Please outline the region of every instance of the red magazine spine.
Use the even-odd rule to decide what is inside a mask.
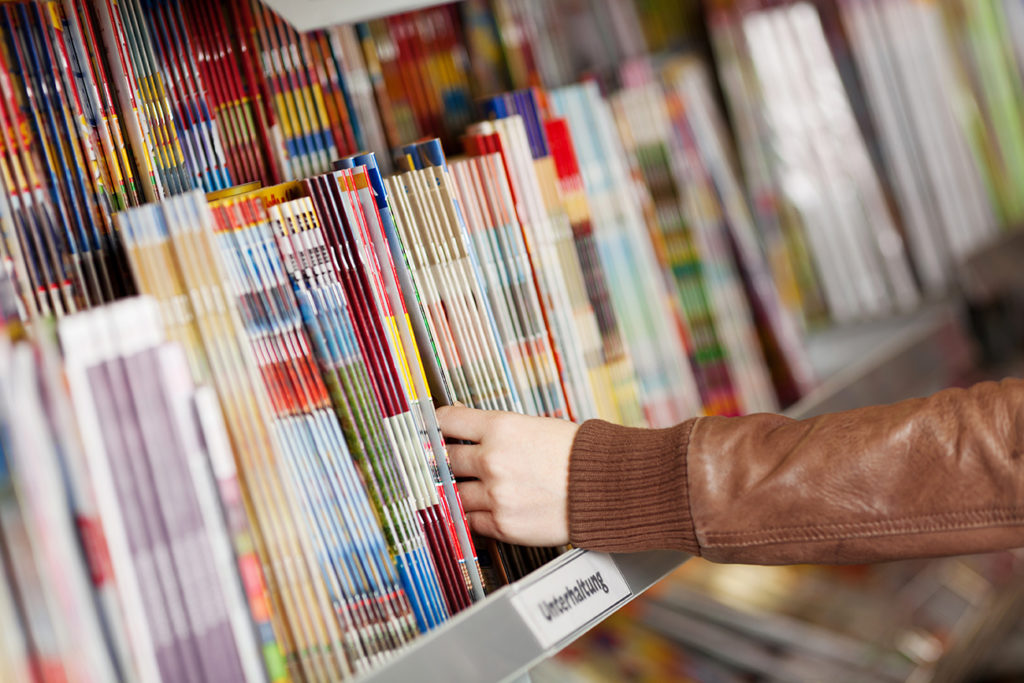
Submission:
[[[337,75],[333,71],[329,49],[326,43],[326,36],[321,32],[310,35],[304,35],[300,37],[304,45],[304,52],[310,56],[309,62],[312,66],[322,93],[330,131],[339,155],[344,155],[355,151],[351,131],[347,126],[347,114],[337,81]]]
[[[263,168],[272,173],[276,160],[260,148],[261,136],[267,135],[258,125],[259,101],[246,92],[239,76],[239,61],[236,57],[233,41],[223,39],[224,10],[215,4],[206,3],[201,0],[190,0],[194,25],[207,46],[211,59],[209,66],[212,81],[220,90],[226,117],[233,122],[239,141],[239,152],[246,175],[236,178],[236,182],[249,182],[257,180],[268,180]]]
[[[238,28],[238,48],[237,63],[241,67],[242,77],[235,82],[253,103],[253,111],[256,116],[256,130],[264,151],[264,158],[267,162],[264,167],[266,174],[264,182],[269,185],[279,184],[283,179],[283,171],[279,162],[283,154],[275,151],[275,142],[271,137],[271,129],[276,125],[269,85],[263,75],[263,71],[254,68],[254,62],[259,60],[255,42],[256,28],[251,8],[247,0],[232,0],[229,4],[232,10],[232,18]],[[227,44],[229,40],[226,28],[218,21],[217,26],[219,40]],[[232,68],[225,72],[234,75]]]
[[[457,560],[459,554],[454,542],[454,522],[437,503],[428,508],[431,523],[435,525],[435,533],[437,538],[438,554],[436,562],[444,573],[451,590],[453,603],[450,607],[454,611],[461,610],[469,605],[469,596],[465,586]],[[385,295],[381,265],[374,252],[365,215],[363,214],[356,192],[354,182],[350,180],[349,191],[353,205],[357,209],[353,212],[356,222],[352,238],[361,242],[362,251],[367,255],[364,265],[364,273],[367,280],[371,281],[379,291],[382,304],[387,309],[378,311],[378,318],[385,316],[393,317],[398,312],[390,310]],[[412,407],[400,384],[396,382],[392,387],[397,402],[401,410],[411,414]],[[389,363],[393,366],[401,362],[399,358],[392,358]],[[353,242],[353,247],[358,251],[361,247]],[[366,172],[360,168],[360,173]]]
[[[403,403],[396,366],[386,357],[387,342],[380,317],[375,311],[367,273],[359,268],[358,246],[355,241],[359,226],[348,223],[343,234],[339,234],[339,250],[349,267],[349,278],[352,294],[351,301],[360,303],[353,306],[366,339],[365,352],[373,356],[374,364],[383,370],[378,376],[378,390],[386,401],[388,418],[398,416],[410,409]],[[462,605],[456,586],[464,584],[445,557],[444,546],[437,518],[429,506],[416,511],[427,538],[430,554],[433,558],[450,612],[457,611]],[[332,183],[331,191],[339,205],[344,200],[336,183]]]
[[[198,78],[205,85],[204,89],[207,109],[217,131],[222,139],[225,163],[234,183],[244,182],[252,177],[252,170],[246,167],[244,152],[244,138],[235,118],[230,100],[226,95],[213,61],[214,57],[208,46],[205,22],[196,21],[193,6],[182,2],[179,8],[188,48],[192,54]]]

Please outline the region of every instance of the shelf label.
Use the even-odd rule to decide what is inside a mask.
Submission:
[[[510,601],[520,614],[543,648],[549,648],[595,623],[599,619],[618,608],[632,597],[632,592],[612,558],[605,554],[585,551],[520,590]]]

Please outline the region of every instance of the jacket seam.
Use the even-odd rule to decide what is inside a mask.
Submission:
[[[931,533],[978,528],[988,526],[1007,526],[1024,523],[1024,507],[1012,507],[967,511],[936,515],[919,515],[892,520],[854,523],[839,523],[825,526],[817,525],[772,528],[754,531],[705,532],[706,547],[733,547],[771,543],[803,541],[826,541],[887,536],[909,533]],[[932,524],[913,524],[923,520],[934,520]]]
[[[756,530],[717,531],[712,533],[717,536],[728,536],[767,532],[787,532],[811,529],[834,529],[855,528],[867,525],[884,525],[891,524],[896,525],[925,519],[946,518],[952,518],[956,519],[971,516],[998,514],[1009,515],[1024,514],[1024,506],[1004,506],[1000,507],[988,507],[946,512],[923,513],[882,520],[875,520],[859,522],[839,522],[826,525],[818,524],[809,524],[792,526],[772,527]]]
[[[701,555],[701,545],[697,535],[695,518],[693,514],[692,499],[690,494],[689,457],[689,452],[694,430],[701,418],[696,417],[691,420],[682,440],[681,455],[683,460],[682,464],[683,484],[684,489],[683,493],[686,504],[687,520],[689,527],[686,532],[692,540],[692,544],[696,551],[696,557]]]

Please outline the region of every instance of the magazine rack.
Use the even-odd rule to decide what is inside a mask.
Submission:
[[[530,668],[590,630],[622,605],[638,596],[690,558],[686,553],[664,551],[611,555],[574,550],[536,572],[497,591],[418,640],[391,661],[360,679],[366,681],[443,680],[455,683],[462,681],[504,681],[524,677]],[[957,306],[946,302],[927,306],[911,314],[825,332],[811,339],[812,362],[824,380],[816,390],[785,412],[796,419],[874,403],[884,403],[933,392],[959,379],[973,364],[973,352]],[[546,590],[550,595],[576,577],[575,567],[595,559],[612,564],[624,582],[624,593],[611,606],[588,618],[538,634],[536,624],[523,614],[524,604]],[[379,0],[369,3],[346,0],[263,0],[299,31],[308,31],[343,23],[350,23],[440,4],[439,0]]]
[[[540,638],[522,611],[523,598],[572,575],[572,566],[595,554],[576,549],[521,580],[499,590],[419,640],[392,661],[364,677],[368,681],[431,680],[462,681],[509,680],[524,676],[530,668],[588,631],[624,603],[637,597],[689,558],[688,554],[663,551],[600,557],[614,564],[629,591],[624,600],[584,621]],[[926,306],[911,314],[827,331],[811,339],[812,362],[823,380],[816,390],[786,411],[787,416],[799,418],[927,394],[956,382],[972,367],[974,353],[957,304],[942,302]],[[345,22],[354,22],[438,4],[438,0],[379,0],[370,4],[348,0],[263,0],[301,32]]]

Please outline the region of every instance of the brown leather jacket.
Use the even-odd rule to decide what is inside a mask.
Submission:
[[[1024,546],[1024,380],[1012,379],[939,392],[934,396],[799,420],[764,414],[736,418],[700,417],[661,431],[632,429],[594,420],[581,425],[570,459],[569,516],[571,541],[579,547],[615,552],[660,548],[680,549],[715,561],[761,564],[804,563],[855,563],[969,553]]]

